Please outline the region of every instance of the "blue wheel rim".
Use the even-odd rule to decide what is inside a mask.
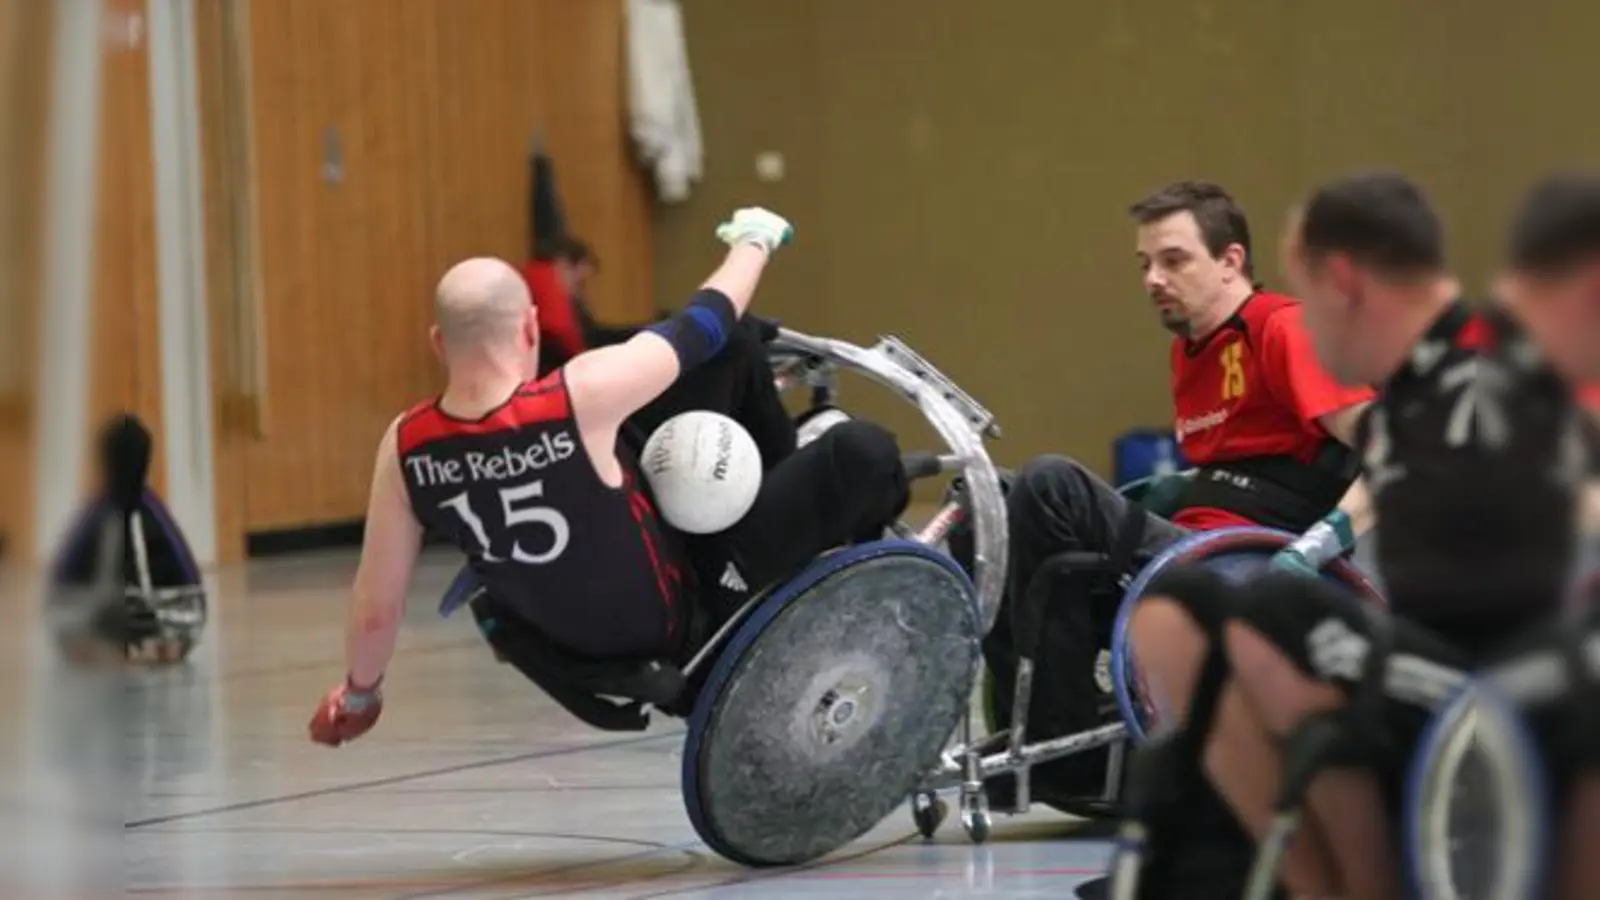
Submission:
[[[1279,530],[1256,526],[1238,526],[1203,532],[1186,538],[1166,549],[1142,569],[1125,591],[1114,621],[1111,639],[1111,668],[1114,698],[1121,716],[1134,743],[1141,743],[1148,739],[1149,733],[1144,700],[1136,695],[1137,670],[1131,647],[1130,625],[1134,607],[1156,575],[1170,565],[1198,561],[1228,552],[1257,550],[1269,553],[1282,549],[1295,539],[1295,535]],[[1325,568],[1323,577],[1331,577],[1369,599],[1381,603],[1381,597],[1364,576],[1347,561],[1340,558]]]
[[[972,598],[974,621],[982,623],[982,610],[966,573],[954,560],[920,542],[905,540],[886,540],[850,547],[818,560],[807,570],[777,588],[756,607],[717,653],[716,660],[696,698],[688,720],[681,770],[682,793],[689,818],[697,833],[713,851],[737,863],[753,867],[764,866],[768,863],[748,858],[722,840],[708,818],[701,802],[700,761],[702,742],[720,696],[743,656],[772,622],[798,597],[810,588],[856,564],[870,559],[893,555],[910,555],[938,562],[968,586],[967,595]]]
[[[1426,807],[1428,773],[1449,744],[1454,732],[1447,725],[1462,718],[1474,704],[1490,730],[1504,737],[1508,744],[1512,784],[1509,794],[1526,804],[1519,816],[1528,824],[1523,841],[1515,849],[1530,864],[1514,868],[1513,881],[1507,893],[1491,895],[1490,900],[1503,896],[1522,898],[1542,896],[1550,836],[1548,780],[1533,734],[1512,703],[1480,679],[1464,688],[1431,718],[1419,739],[1408,767],[1404,796],[1404,836],[1405,862],[1414,895],[1422,900],[1456,900],[1455,885],[1437,886],[1429,875],[1430,809]]]

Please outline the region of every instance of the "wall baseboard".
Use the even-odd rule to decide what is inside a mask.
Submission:
[[[363,539],[365,522],[364,518],[249,533],[246,537],[246,559],[258,559],[329,550],[348,550],[359,549]],[[429,534],[424,539],[424,546],[448,546],[449,540]]]

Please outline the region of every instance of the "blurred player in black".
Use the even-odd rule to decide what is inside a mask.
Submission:
[[[1592,391],[1600,381],[1600,171],[1573,171],[1545,178],[1528,193],[1513,225],[1510,241],[1510,266],[1498,286],[1500,294],[1561,373]],[[1589,705],[1572,718],[1587,724],[1590,731],[1553,740],[1548,732],[1540,735],[1548,747],[1571,756],[1547,760],[1554,770],[1555,795],[1565,800],[1558,849],[1554,896],[1567,900],[1589,900],[1600,895],[1600,791],[1600,734],[1600,699],[1591,686],[1587,699],[1580,689],[1570,702]],[[1591,579],[1576,601],[1589,607],[1579,614],[1591,638],[1600,632],[1595,582]],[[1592,480],[1583,502],[1583,531],[1591,542],[1600,531],[1600,504]],[[1550,648],[1562,641],[1571,624],[1562,621],[1530,641],[1518,641],[1523,647]]]

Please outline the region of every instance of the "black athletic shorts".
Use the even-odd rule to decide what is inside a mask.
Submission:
[[[1388,612],[1327,581],[1286,573],[1268,573],[1240,587],[1229,583],[1202,566],[1184,566],[1164,571],[1145,593],[1170,597],[1186,608],[1198,624],[1215,635],[1226,620],[1242,623],[1262,634],[1307,676],[1335,684],[1353,698],[1361,681],[1375,628],[1388,627],[1393,637],[1391,669],[1418,674],[1416,684],[1435,686],[1434,697],[1412,701],[1385,696],[1381,715],[1383,733],[1364,742],[1363,753],[1378,774],[1388,798],[1397,805],[1402,797],[1404,776],[1419,737],[1434,713],[1431,708],[1448,699],[1469,663],[1469,657],[1448,640],[1414,624],[1394,618]]]
[[[1383,731],[1363,748],[1392,809],[1399,812],[1406,776],[1422,734],[1438,708],[1453,695],[1451,673],[1465,673],[1570,641],[1575,633],[1600,634],[1600,607],[1585,625],[1536,612],[1494,621],[1462,621],[1431,628],[1400,618],[1324,580],[1272,573],[1241,587],[1228,584],[1205,568],[1191,565],[1163,572],[1147,593],[1169,596],[1187,608],[1194,619],[1212,632],[1227,619],[1246,624],[1272,642],[1302,673],[1342,688],[1353,700],[1364,673],[1364,664],[1375,626],[1388,629],[1392,640],[1389,686],[1406,681],[1408,699],[1386,691],[1381,717]],[[1600,769],[1600,689],[1524,711],[1528,727],[1543,756],[1545,771],[1558,797],[1574,772]],[[1529,610],[1546,610],[1548,605],[1529,603]]]

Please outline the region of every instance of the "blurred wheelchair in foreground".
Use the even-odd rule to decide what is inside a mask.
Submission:
[[[1600,854],[1600,834],[1581,844],[1560,834],[1575,779],[1600,775],[1600,631],[1566,623],[1547,639],[1480,672],[1434,719],[1417,749],[1408,777],[1404,829],[1407,866],[1416,895],[1423,900],[1529,900],[1546,896],[1555,886],[1548,870],[1559,861],[1553,847]]]
[[[98,446],[100,489],[79,514],[52,562],[47,589],[45,618],[63,655],[71,662],[87,665],[111,664],[164,665],[185,661],[200,639],[207,621],[208,605],[200,570],[183,534],[160,498],[146,486],[151,456],[151,437],[140,421],[129,416],[117,416],[103,429]]]
[[[903,461],[912,479],[957,473],[967,487],[963,501],[948,503],[921,527],[897,522],[892,536],[827,552],[782,582],[767,586],[715,632],[693,642],[682,658],[598,662],[574,658],[546,642],[527,658],[505,659],[581,720],[610,731],[647,728],[652,710],[687,719],[681,786],[691,822],[709,847],[729,859],[750,866],[793,865],[821,857],[857,839],[912,797],[919,827],[930,834],[947,812],[935,790],[959,787],[964,818],[974,834],[986,834],[979,758],[972,752],[969,707],[979,665],[979,643],[998,606],[1006,562],[1005,513],[998,477],[983,440],[998,433],[990,413],[899,339],[887,336],[868,348],[778,328],[768,348],[780,389],[809,388],[814,404],[801,423],[802,440],[849,416],[836,406],[838,373],[851,371],[888,388],[914,405],[945,446],[938,452],[910,454]],[[971,526],[977,548],[970,573],[939,548],[957,521]],[[479,614],[481,592],[464,569],[441,603],[441,614],[466,604]],[[958,748],[946,748],[959,731]]]

